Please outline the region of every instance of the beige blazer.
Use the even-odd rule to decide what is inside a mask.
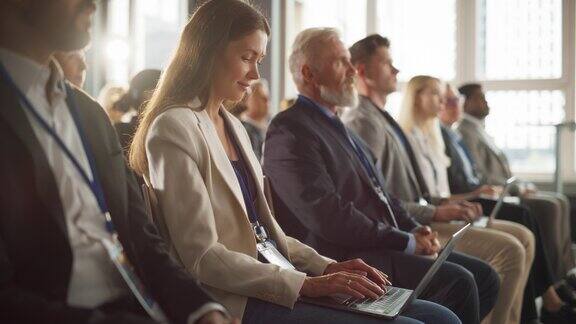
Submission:
[[[161,221],[171,244],[172,253],[215,299],[226,307],[234,317],[242,317],[249,296],[291,308],[297,299],[307,273],[320,276],[328,264],[335,261],[319,255],[316,251],[293,238],[286,236],[273,217],[263,194],[263,175],[260,165],[253,152],[249,138],[241,122],[222,108],[224,118],[233,128],[233,133],[249,166],[258,187],[257,207],[261,221],[267,229],[269,235],[277,244],[279,250],[299,271],[285,270],[277,266],[257,261],[256,241],[249,221],[241,190],[234,171],[218,137],[216,129],[206,111],[192,104],[188,107],[174,107],[159,115],[152,124],[146,138],[146,151],[149,164],[148,179],[158,199]]]

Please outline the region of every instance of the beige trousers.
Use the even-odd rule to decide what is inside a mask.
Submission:
[[[499,275],[501,284],[499,293],[494,310],[484,319],[483,324],[515,324],[520,322],[524,288],[526,284],[534,257],[534,236],[527,228],[519,224],[502,220],[495,220],[489,228],[481,228],[473,227],[468,230],[456,246],[457,251],[476,257],[490,264]],[[456,232],[462,225],[443,223],[433,223],[432,228],[438,232],[441,243],[445,244],[452,234]]]
[[[563,278],[569,270],[575,266],[571,247],[572,241],[571,237],[570,216],[570,205],[568,199],[564,195],[551,192],[545,192],[541,191],[536,194],[524,197],[522,201],[531,209],[539,220],[542,236],[542,241],[552,268],[557,279]]]

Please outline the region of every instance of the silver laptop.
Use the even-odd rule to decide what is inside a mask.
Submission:
[[[342,295],[317,298],[301,297],[300,300],[304,302],[327,307],[354,312],[387,319],[392,319],[398,316],[404,308],[408,305],[422,293],[438,270],[452,251],[456,243],[471,224],[465,224],[460,230],[453,234],[451,238],[421,280],[415,290],[406,289],[395,287],[389,287],[387,293],[376,299],[358,299],[353,297]]]
[[[477,221],[472,222],[472,226],[481,228],[485,228],[489,226],[496,217],[502,206],[504,202],[504,200],[508,193],[511,185],[516,181],[516,177],[510,177],[506,182],[503,189],[500,194],[497,201],[495,206],[489,216],[481,216]],[[451,221],[451,223],[458,224],[463,224],[467,222],[463,221]]]

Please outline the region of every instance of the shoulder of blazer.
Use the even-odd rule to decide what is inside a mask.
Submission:
[[[151,124],[148,136],[151,136],[150,131],[152,130],[160,135],[171,137],[168,135],[176,135],[175,133],[182,131],[185,132],[190,132],[193,128],[198,128],[198,124],[201,122],[199,117],[190,108],[183,106],[174,106],[168,108],[154,119]]]
[[[357,123],[357,125],[363,125],[368,124],[372,126],[377,130],[380,128],[375,125],[377,124],[381,124],[380,120],[380,116],[376,115],[380,113],[371,107],[367,106],[368,105],[360,100],[360,104],[356,107],[345,112],[341,117],[342,121],[346,124],[351,123]]]
[[[192,156],[196,161],[198,157],[198,147],[204,145],[201,141],[202,137],[200,129],[201,119],[199,115],[202,111],[196,111],[187,106],[171,106],[155,118],[150,127],[146,136],[146,145],[149,145],[151,140],[160,138],[175,145]]]
[[[473,124],[466,120],[462,120],[458,126],[457,128],[465,141],[479,141],[480,136],[477,129],[476,128]]]
[[[294,126],[299,127],[303,127],[313,129],[316,124],[310,121],[313,117],[310,107],[306,107],[305,105],[298,104],[298,102],[284,111],[278,113],[272,120],[268,129],[268,134],[272,131],[277,128],[282,128],[287,126],[290,128]]]

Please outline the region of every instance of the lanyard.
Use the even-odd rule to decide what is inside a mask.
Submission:
[[[65,85],[66,95],[66,102],[76,127],[92,173],[93,180],[92,181],[78,160],[62,140],[53,127],[43,118],[21,90],[17,87],[15,83],[4,66],[0,62],[0,75],[9,86],[11,86],[25,109],[29,112],[39,124],[54,140],[66,156],[72,163],[88,186],[96,199],[100,210],[105,218],[105,226],[107,231],[111,234],[116,234],[108,209],[101,184],[99,180],[95,165],[95,161],[91,151],[83,129],[80,124],[77,106],[73,96],[72,91],[68,85]]]
[[[342,122],[336,117],[331,116],[326,113],[325,108],[321,107],[313,101],[304,96],[300,95],[299,99],[306,101],[322,113],[326,117],[328,118],[329,122],[341,132],[343,132],[357,157],[360,161],[363,167],[371,181],[374,189],[380,199],[386,206],[394,224],[398,229],[398,225],[386,194],[372,166],[372,164],[368,159],[358,143],[356,141],[353,136],[350,135]]]
[[[78,160],[66,145],[57,133],[39,113],[25,95],[20,90],[16,85],[3,65],[0,62],[0,75],[14,90],[25,109],[29,111],[34,118],[42,127],[55,141],[80,174],[82,178],[90,188],[96,199],[101,212],[105,218],[105,227],[107,231],[112,237],[113,241],[105,239],[101,241],[110,256],[112,262],[119,272],[127,285],[146,312],[155,320],[160,323],[168,323],[167,318],[161,308],[147,292],[144,286],[137,276],[125,255],[124,250],[118,239],[118,236],[114,228],[101,184],[99,180],[96,168],[95,160],[85,134],[81,125],[77,107],[71,88],[67,85],[65,86],[66,94],[66,102],[71,115],[75,124],[84,150],[92,173],[93,180],[91,180],[88,174],[82,167]]]
[[[265,228],[259,223],[258,216],[256,209],[254,205],[254,201],[250,192],[248,181],[245,177],[250,176],[246,172],[242,165],[241,167],[242,162],[241,161],[237,167],[233,165],[233,168],[239,182],[243,196],[249,218],[250,222],[256,238],[261,243],[265,242],[268,238]],[[241,168],[245,171],[239,169]]]
[[[252,196],[248,179],[251,175],[246,167],[247,163],[243,156],[243,154],[239,144],[236,140],[232,133],[232,129],[226,121],[227,130],[230,132],[230,136],[238,156],[238,163],[230,162],[233,168],[241,188],[245,205],[251,226],[258,242],[263,243],[268,240],[268,235],[264,227],[259,222],[258,213],[254,204],[255,201]]]

